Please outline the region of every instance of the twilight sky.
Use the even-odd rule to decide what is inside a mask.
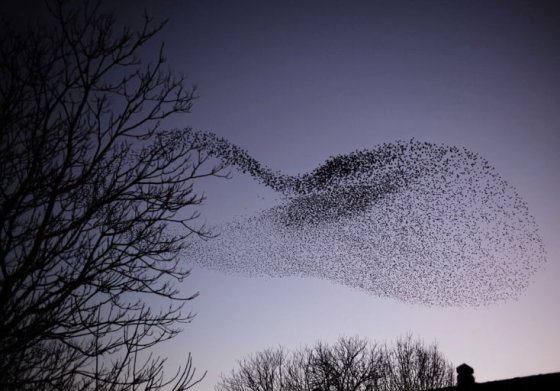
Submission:
[[[465,362],[474,367],[477,381],[560,371],[560,241],[559,175],[560,161],[560,7],[546,2],[456,1],[350,1],[159,1],[157,6],[147,1],[116,1],[117,14],[131,24],[139,20],[144,5],[152,15],[171,19],[156,41],[165,41],[169,66],[198,86],[200,96],[191,115],[174,118],[168,126],[189,127],[213,132],[242,147],[263,164],[287,174],[310,172],[329,157],[400,140],[414,139],[468,148],[486,158],[526,202],[538,225],[547,254],[547,262],[532,279],[531,285],[516,301],[480,307],[430,307],[383,298],[325,280],[302,278],[254,278],[208,271],[197,266],[184,285],[185,292],[201,291],[189,308],[198,314],[181,336],[161,348],[171,365],[177,365],[190,350],[197,368],[209,370],[201,389],[210,391],[221,373],[227,373],[246,355],[275,345],[294,348],[320,340],[333,343],[340,335],[359,335],[384,343],[410,332],[428,342],[434,341],[456,365]],[[251,177],[232,171],[233,180],[208,180],[198,185],[208,197],[202,212],[208,226],[216,226],[278,204],[279,195],[255,182]]]

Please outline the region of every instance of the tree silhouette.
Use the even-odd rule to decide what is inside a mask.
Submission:
[[[196,96],[194,88],[186,88],[183,78],[163,69],[165,60],[161,49],[151,63],[139,58],[139,52],[164,26],[146,16],[139,31],[118,27],[112,16],[104,14],[97,3],[73,9],[63,0],[47,2],[49,23],[23,31],[3,23],[0,47],[0,389],[94,389],[98,390],[161,389],[183,390],[198,382],[189,354],[185,367],[169,380],[163,376],[165,358],[150,355],[147,349],[180,333],[180,324],[191,321],[192,316],[181,311],[185,303],[197,294],[182,296],[175,285],[190,274],[180,255],[190,235],[209,235],[196,221],[197,211],[191,209],[202,202],[192,183],[203,176],[222,176],[222,166],[210,166],[208,154],[192,143],[191,130],[162,130],[161,121],[174,114],[188,113]]]
[[[436,344],[427,346],[418,340],[414,340],[410,335],[397,340],[393,347],[385,349],[385,369],[382,390],[391,391],[402,391],[434,389],[452,386],[455,384],[455,372],[454,367],[439,351]]]
[[[408,336],[400,339],[392,346],[372,344],[365,339],[357,338],[340,338],[335,344],[330,345],[319,342],[314,345],[288,353],[282,348],[265,350],[239,362],[238,367],[228,375],[223,377],[216,387],[216,391],[387,391],[413,391],[450,386],[454,384],[454,372],[453,367],[438,350],[436,345],[428,346]]]

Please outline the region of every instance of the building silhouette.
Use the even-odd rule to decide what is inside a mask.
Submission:
[[[463,364],[457,367],[457,385],[452,387],[448,387],[431,390],[428,391],[480,391],[507,391],[560,390],[560,372],[507,379],[478,383],[475,380],[473,367]]]

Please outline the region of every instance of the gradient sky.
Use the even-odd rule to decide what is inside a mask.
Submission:
[[[147,1],[116,1],[118,15],[130,23],[137,23],[144,7],[155,17],[170,17],[169,24],[156,40],[165,41],[168,65],[198,86],[200,97],[191,115],[174,118],[169,125],[209,130],[234,142],[269,167],[290,174],[304,173],[317,167],[328,157],[399,140],[415,139],[464,147],[483,155],[526,201],[539,226],[548,260],[518,301],[476,308],[443,308],[409,304],[390,299],[381,299],[364,292],[322,280],[294,278],[250,278],[195,269],[183,288],[186,293],[201,291],[189,308],[198,314],[181,336],[161,348],[173,367],[192,351],[196,367],[209,370],[201,389],[210,391],[221,373],[228,373],[243,356],[278,344],[290,349],[319,341],[334,342],[340,335],[359,335],[384,343],[410,332],[428,342],[434,341],[455,365],[465,362],[474,367],[477,381],[560,371],[560,205],[560,6],[545,2],[451,1],[158,1],[158,7]],[[202,213],[209,225],[217,225],[276,204],[278,196],[246,176],[233,172],[233,180],[207,180],[198,186],[208,196]]]

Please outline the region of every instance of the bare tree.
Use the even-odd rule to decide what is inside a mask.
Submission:
[[[283,349],[267,349],[239,362],[239,369],[231,373],[230,377],[223,377],[220,389],[231,391],[266,391],[281,390],[286,388],[288,374],[291,369],[287,361],[287,357]]]
[[[174,114],[189,113],[195,96],[194,89],[185,87],[183,79],[163,69],[165,60],[161,50],[151,62],[139,59],[139,50],[164,27],[146,16],[140,30],[119,29],[113,17],[102,13],[97,2],[72,8],[62,0],[46,2],[51,17],[46,25],[20,32],[3,23],[0,47],[0,389],[79,389],[114,390],[171,388],[182,391],[198,381],[189,355],[185,368],[172,379],[163,378],[164,359],[150,356],[147,349],[180,333],[180,325],[193,317],[180,311],[196,294],[182,296],[176,285],[190,274],[180,255],[191,235],[209,235],[196,221],[195,207],[203,200],[193,189],[193,182],[202,177],[221,175],[222,167],[209,165],[207,154],[194,143],[191,130],[162,130],[161,121]]]
[[[425,390],[445,387],[454,385],[454,367],[444,357],[439,351],[436,344],[427,346],[418,340],[413,340],[411,336],[407,336],[398,340],[392,348],[386,348],[385,354],[386,360],[386,368],[382,390],[393,391]]]
[[[373,386],[382,377],[383,357],[380,348],[376,345],[370,345],[366,339],[356,338],[340,338],[334,345],[327,345],[319,342],[312,348],[306,351],[308,365],[311,369],[310,383],[313,389],[336,390],[364,390],[369,386]]]
[[[216,391],[398,391],[410,391],[449,386],[455,381],[453,367],[437,349],[436,345],[426,346],[421,342],[408,337],[399,340],[392,346],[372,344],[365,339],[356,338],[341,338],[333,345],[321,343],[295,351],[290,354],[281,349],[263,351],[239,362],[239,367],[226,376],[222,376],[220,383],[216,387]]]

